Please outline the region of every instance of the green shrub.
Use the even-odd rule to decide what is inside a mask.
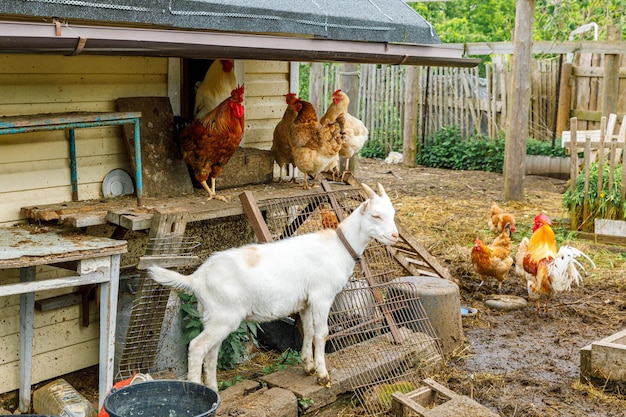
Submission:
[[[416,157],[416,163],[420,165],[439,168],[458,170],[477,170],[502,173],[504,164],[505,142],[504,132],[493,138],[482,135],[475,135],[464,141],[458,126],[450,126],[439,129],[433,136],[428,138]],[[527,155],[565,156],[565,151],[559,146],[552,147],[551,143],[529,138],[527,142]]]
[[[565,149],[561,147],[560,142],[556,142],[553,148],[551,142],[545,141],[541,141],[534,138],[528,138],[527,142],[526,151],[527,155],[537,155],[559,157],[563,157],[568,156]]]

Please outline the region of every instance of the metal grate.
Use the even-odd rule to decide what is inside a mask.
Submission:
[[[367,412],[375,414],[388,411],[391,405],[391,394],[396,391],[409,392],[417,388],[421,379],[443,362],[443,355],[436,333],[425,312],[413,284],[405,282],[393,282],[395,278],[411,275],[393,255],[396,251],[375,241],[368,246],[363,256],[364,263],[357,264],[348,284],[336,297],[329,316],[329,340],[333,351],[328,357],[332,366],[348,373],[351,387]],[[333,191],[296,197],[265,200],[260,205],[264,217],[249,220],[265,223],[273,240],[313,232],[324,228],[335,227],[341,219],[345,218],[365,200],[365,195],[360,189]]]
[[[164,318],[169,299],[172,292],[170,288],[165,287],[152,280],[146,279],[146,274],[142,272],[139,289],[132,304],[130,319],[119,364],[119,369],[116,375],[116,380],[119,380],[132,377],[135,373],[150,373],[155,374],[154,364],[164,323]],[[147,243],[146,254],[150,256],[153,263],[157,263],[160,257],[167,258],[172,255],[183,257],[192,257],[194,249],[201,244],[196,239],[183,237],[178,234],[173,234],[168,236],[151,237]]]

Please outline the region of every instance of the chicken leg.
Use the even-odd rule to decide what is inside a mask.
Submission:
[[[225,197],[217,195],[215,191],[215,178],[211,178],[211,187],[209,187],[206,181],[202,181],[201,184],[205,190],[209,193],[209,200],[214,198],[218,200],[226,202],[227,201]]]

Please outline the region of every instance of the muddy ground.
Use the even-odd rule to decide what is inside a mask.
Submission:
[[[525,199],[521,202],[504,203],[504,177],[495,173],[441,170],[421,167],[407,168],[372,160],[359,160],[358,178],[363,182],[383,184],[396,206],[398,219],[410,229],[423,245],[446,266],[458,281],[463,305],[477,308],[476,317],[463,319],[466,344],[448,358],[448,366],[436,379],[447,384],[455,392],[468,395],[504,416],[626,416],[626,393],[619,386],[614,392],[579,382],[579,349],[596,340],[604,338],[626,327],[626,247],[603,245],[586,240],[574,239],[565,242],[586,252],[598,266],[584,281],[584,285],[553,298],[548,313],[537,314],[533,304],[519,311],[504,312],[485,308],[484,300],[498,289],[495,281],[488,282],[479,288],[480,279],[473,271],[469,259],[470,249],[476,236],[487,239],[493,238],[486,224],[492,198],[517,217],[517,231],[513,237],[514,252],[522,236],[530,236],[534,216],[542,210],[557,223],[567,223],[568,213],[562,207],[562,194],[567,186],[566,181],[541,176],[527,176],[524,181]],[[502,288],[502,293],[528,298],[526,289],[511,270]],[[567,235],[569,228],[565,225],[555,227],[558,235]]]
[[[356,178],[372,186],[379,182],[383,184],[397,209],[397,219],[405,225],[423,245],[447,267],[460,286],[462,305],[478,309],[478,315],[463,319],[466,342],[447,358],[447,367],[434,379],[458,393],[468,395],[503,416],[512,417],[592,416],[597,417],[626,416],[626,396],[621,386],[616,389],[579,382],[579,349],[593,341],[604,338],[626,327],[626,247],[610,246],[573,238],[567,226],[568,213],[562,208],[561,199],[567,183],[563,180],[536,176],[525,177],[525,201],[507,203],[503,201],[504,180],[502,174],[444,170],[421,167],[409,168],[368,159],[360,159]],[[480,280],[473,271],[469,259],[471,247],[476,236],[487,239],[493,238],[486,225],[492,198],[517,217],[517,231],[513,237],[514,252],[522,236],[530,236],[534,216],[542,210],[556,222],[557,235],[569,237],[565,242],[586,251],[598,266],[584,279],[584,285],[559,295],[551,303],[549,312],[538,314],[533,305],[517,311],[504,312],[487,309],[483,302],[498,289],[494,280],[478,287]],[[86,396],[97,403],[97,368],[92,368],[66,376],[70,383]],[[502,288],[502,293],[527,298],[526,290],[512,270]],[[358,416],[359,411],[348,407],[339,414],[345,417]],[[9,394],[0,405],[13,410],[15,404]]]

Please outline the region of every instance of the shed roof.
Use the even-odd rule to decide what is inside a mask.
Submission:
[[[5,0],[0,3],[0,52],[28,52],[114,54],[155,55],[165,56],[255,58],[259,59],[399,63],[419,63],[416,58],[423,58],[434,65],[474,65],[476,60],[461,60],[463,51],[443,47],[433,27],[402,0],[256,0],[252,2],[232,0]],[[51,31],[54,17],[58,20],[56,31]]]

